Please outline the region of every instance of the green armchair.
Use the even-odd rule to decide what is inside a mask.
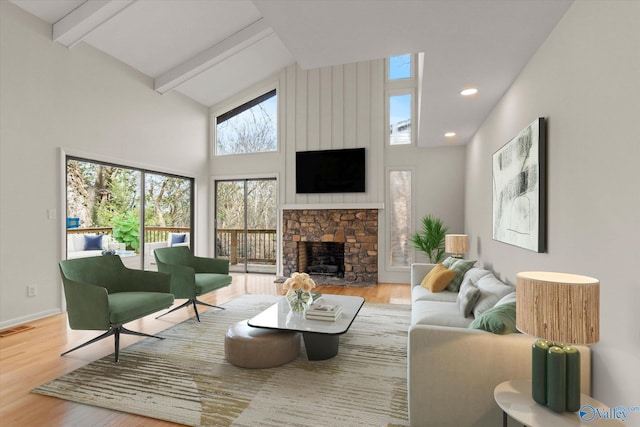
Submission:
[[[120,334],[127,334],[151,337],[163,339],[160,337],[126,329],[124,324],[169,307],[173,304],[174,297],[170,292],[170,278],[168,274],[155,272],[127,269],[123,264],[119,256],[98,256],[60,261],[59,265],[63,283],[70,329],[78,330],[107,330],[103,334],[95,338],[61,354],[61,356],[113,335],[115,342],[115,361],[119,361],[119,342]]]
[[[184,246],[165,248],[159,248],[153,251],[159,272],[171,273],[171,291],[177,299],[188,299],[184,303],[157,317],[163,316],[181,308],[192,305],[198,322],[200,322],[197,304],[223,309],[223,308],[200,301],[196,297],[227,286],[231,284],[232,278],[229,274],[229,260],[199,257],[193,255],[188,247]]]

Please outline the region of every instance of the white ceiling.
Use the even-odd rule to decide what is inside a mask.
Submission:
[[[455,143],[467,143],[491,110],[568,8],[573,0],[221,0],[10,0],[15,4],[53,25],[53,39],[71,48],[80,41],[88,43],[154,79],[155,89],[161,93],[176,90],[206,106],[212,106],[296,62],[304,69],[308,69],[382,58],[405,53],[424,52],[424,75],[422,83],[419,146],[436,146],[445,144],[444,131],[456,131]],[[458,94],[461,89],[471,85],[477,86],[480,92],[471,99],[464,99]]]

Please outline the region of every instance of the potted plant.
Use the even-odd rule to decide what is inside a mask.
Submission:
[[[439,263],[443,260],[445,252],[445,236],[448,230],[448,229],[439,218],[433,217],[430,215],[426,215],[422,220],[422,228],[421,232],[415,233],[411,239],[416,249],[418,249],[426,255],[431,263]]]

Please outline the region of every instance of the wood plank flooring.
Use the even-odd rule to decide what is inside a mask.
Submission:
[[[27,323],[35,328],[9,336],[0,338],[0,426],[124,426],[128,427],[147,426],[176,426],[176,424],[145,417],[79,404],[55,398],[29,393],[33,388],[98,359],[113,353],[113,338],[106,339],[61,357],[61,353],[98,335],[98,331],[73,331],[68,328],[65,314],[62,314]],[[213,304],[221,304],[246,293],[257,294],[281,294],[280,284],[274,283],[275,276],[269,275],[233,274],[233,283],[228,287],[201,297],[203,301]],[[367,302],[410,304],[410,286],[405,284],[379,284],[374,287],[365,288],[326,286],[317,288],[318,292],[363,296]],[[128,328],[154,334],[192,317],[192,310],[182,309],[158,319],[153,315],[128,324]],[[121,349],[144,338],[126,335],[121,337]],[[199,311],[205,311],[205,306],[199,306]]]

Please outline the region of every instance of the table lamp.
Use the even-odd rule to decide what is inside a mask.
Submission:
[[[599,341],[599,280],[590,277],[563,273],[533,271],[518,273],[516,277],[516,326],[519,331],[540,338],[532,347],[532,396],[535,401],[548,407],[555,412],[577,412],[580,407],[580,356],[578,350],[570,344],[591,344]]]
[[[447,253],[451,253],[454,258],[462,258],[464,253],[468,252],[468,236],[465,234],[445,234],[445,250]]]

